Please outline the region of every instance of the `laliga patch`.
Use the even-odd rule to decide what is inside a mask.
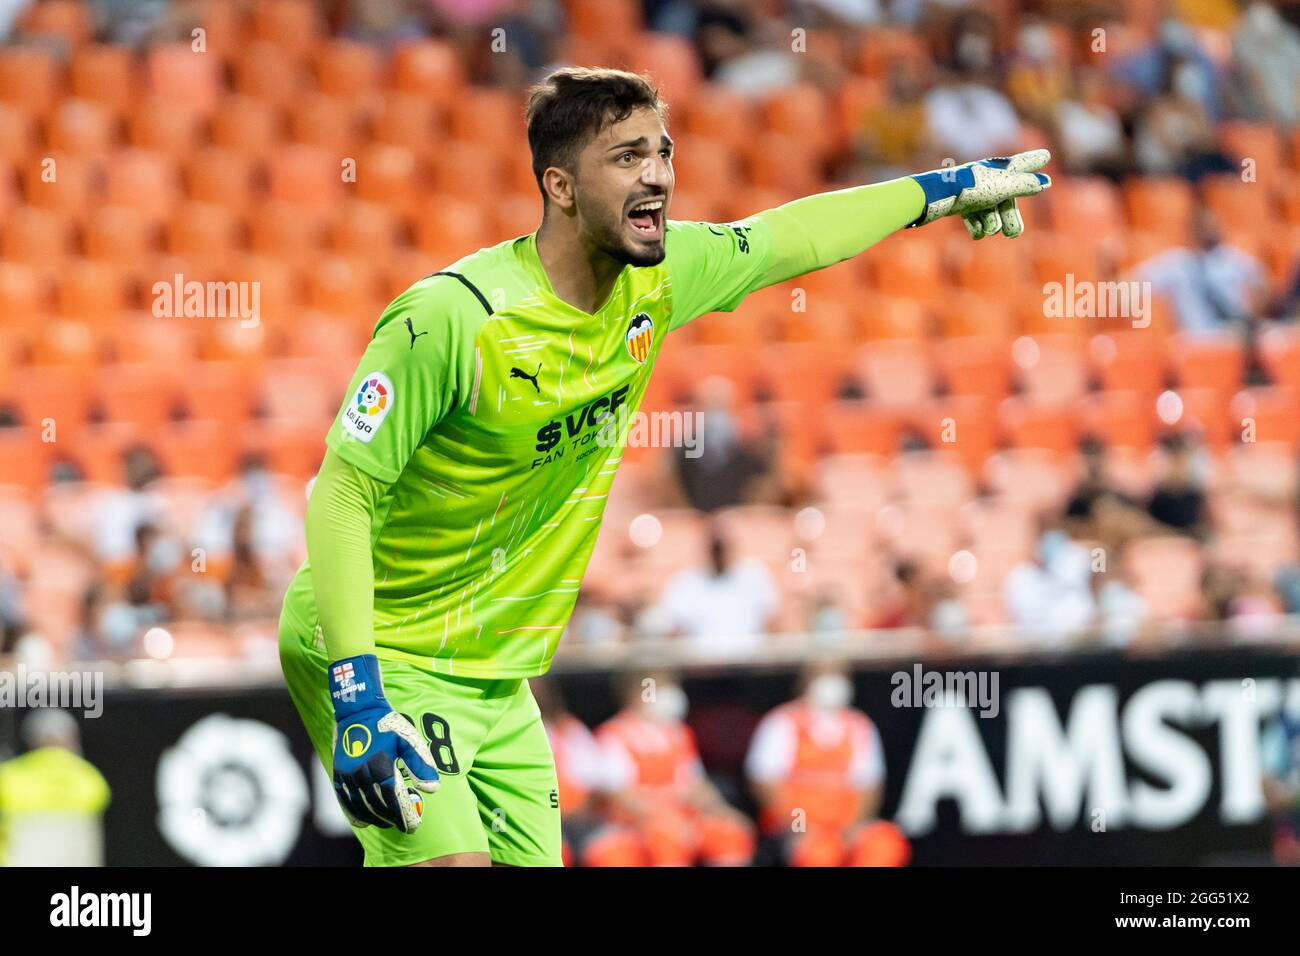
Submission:
[[[393,407],[395,396],[392,382],[384,373],[376,371],[367,374],[344,411],[342,422],[343,429],[361,442],[370,443],[376,432]]]

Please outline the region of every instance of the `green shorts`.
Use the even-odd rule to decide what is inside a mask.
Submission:
[[[561,834],[556,771],[547,735],[527,679],[487,680],[436,675],[404,661],[384,660],[380,651],[384,692],[395,710],[406,715],[428,740],[440,774],[439,791],[426,797],[422,823],[413,834],[403,834],[394,828],[361,827],[353,829],[364,848],[366,866],[404,866],[456,853],[487,852],[494,863],[518,866],[561,866]],[[335,720],[328,692],[325,651],[288,611],[281,616],[279,640],[281,663],[291,697],[326,771],[331,771]]]

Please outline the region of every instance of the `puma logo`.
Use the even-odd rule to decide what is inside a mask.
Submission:
[[[537,379],[541,368],[541,363],[539,363],[537,372],[531,375],[516,367],[512,367],[510,371],[510,378],[518,378],[530,381],[533,385],[538,394],[540,394],[540,390]]]
[[[411,337],[410,349],[411,347],[413,349],[416,339],[420,336],[428,334],[427,330],[422,332],[416,333],[413,327],[412,319],[409,316],[405,318],[405,325]]]

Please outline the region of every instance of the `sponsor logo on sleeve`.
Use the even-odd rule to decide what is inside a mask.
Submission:
[[[376,371],[365,375],[357,391],[345,408],[341,423],[344,431],[363,443],[369,443],[393,407],[395,394],[392,382],[384,373]]]

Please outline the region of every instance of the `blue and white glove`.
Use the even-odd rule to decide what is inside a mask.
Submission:
[[[922,215],[909,226],[920,226],[949,215],[961,216],[972,238],[977,240],[1000,232],[1008,238],[1015,238],[1023,232],[1024,225],[1015,203],[1017,197],[1036,195],[1051,185],[1050,177],[1039,172],[1051,159],[1050,152],[1044,148],[1004,157],[997,157],[918,174],[912,177],[921,185],[925,193],[926,205]]]
[[[354,826],[397,827],[402,833],[411,833],[419,826],[424,808],[421,793],[434,793],[438,788],[438,773],[426,742],[407,718],[395,712],[383,694],[377,657],[371,653],[335,661],[329,668],[329,685],[336,718],[333,760],[333,785],[341,807]]]

